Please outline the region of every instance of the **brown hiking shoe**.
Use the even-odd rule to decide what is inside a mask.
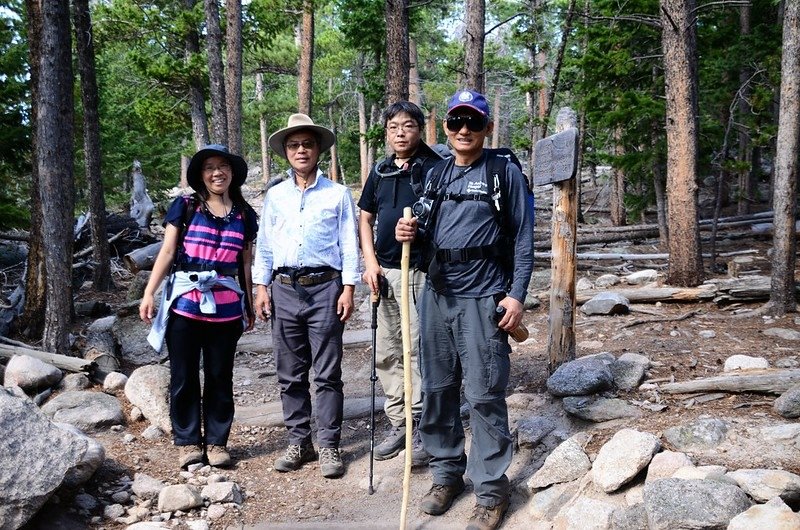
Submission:
[[[225,446],[210,445],[207,449],[207,458],[209,465],[217,467],[223,467],[230,466],[232,462],[231,456]]]
[[[422,498],[420,506],[425,513],[432,515],[440,515],[445,513],[451,506],[455,498],[463,492],[465,488],[463,480],[459,478],[457,483],[450,485],[446,485],[434,483],[426,495]]]
[[[319,455],[319,459],[321,474],[326,478],[334,478],[341,477],[345,471],[344,465],[341,459],[340,453],[338,448],[320,448]]]
[[[203,452],[201,445],[185,445],[183,446],[179,446],[179,467],[184,468],[190,465],[202,462]]]
[[[296,470],[304,463],[313,461],[317,459],[317,454],[312,444],[310,443],[304,445],[289,445],[282,456],[275,460],[273,465],[274,469],[280,472],[286,472]]]
[[[475,508],[466,528],[466,530],[494,530],[499,527],[509,507],[509,500],[507,497],[493,506],[485,506],[480,504],[476,504]]]

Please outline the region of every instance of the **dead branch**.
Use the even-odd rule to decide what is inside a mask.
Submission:
[[[662,322],[673,322],[685,320],[701,312],[702,310],[696,309],[675,317],[664,317],[645,319],[638,319],[620,326],[617,328],[620,329],[628,328],[643,324]]]
[[[752,392],[775,394],[782,394],[792,387],[800,383],[800,369],[769,369],[765,370],[750,370],[738,373],[733,373],[690,381],[665,384],[658,389],[662,392],[670,394],[715,391],[719,391],[735,393]]]

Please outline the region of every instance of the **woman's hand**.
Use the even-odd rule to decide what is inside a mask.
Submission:
[[[152,319],[155,314],[155,307],[154,298],[152,294],[145,293],[142,298],[139,308],[139,313],[140,319],[148,324],[152,324]]]

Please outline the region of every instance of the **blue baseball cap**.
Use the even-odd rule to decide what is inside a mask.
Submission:
[[[484,95],[472,90],[464,89],[458,91],[450,98],[448,105],[448,115],[455,109],[461,107],[466,107],[474,110],[478,112],[482,115],[488,118],[490,114],[489,106]]]

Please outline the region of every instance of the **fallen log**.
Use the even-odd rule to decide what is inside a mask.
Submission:
[[[162,244],[161,241],[136,249],[123,256],[123,262],[128,270],[132,273],[135,274],[142,270],[151,270]]]
[[[633,303],[679,302],[704,301],[713,299],[716,294],[716,289],[712,286],[703,286],[695,288],[657,287],[648,287],[617,289],[605,289],[599,290],[595,289],[580,291],[576,292],[576,300],[578,304],[583,304],[601,292],[613,292],[623,296]]]
[[[9,359],[17,355],[27,355],[35,358],[52,365],[60,369],[72,372],[84,372],[92,376],[97,369],[97,364],[90,360],[56,354],[19,346],[15,346],[4,344],[0,344],[0,357]]]
[[[800,383],[800,369],[769,369],[765,370],[751,370],[689,381],[664,384],[659,388],[660,392],[671,394],[716,391],[721,391],[735,393],[752,392],[774,394],[782,394],[792,387]]]

